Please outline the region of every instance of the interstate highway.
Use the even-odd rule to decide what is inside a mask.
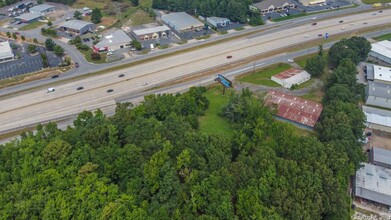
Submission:
[[[0,132],[25,126],[47,121],[77,113],[85,109],[89,110],[114,104],[115,98],[130,94],[135,94],[146,88],[141,85],[146,81],[151,85],[190,75],[211,68],[223,65],[259,54],[316,39],[319,33],[327,33],[331,35],[364,28],[369,26],[391,24],[391,10],[384,10],[381,14],[366,13],[348,16],[342,18],[317,21],[317,25],[313,26],[310,23],[290,29],[281,30],[252,38],[244,38],[231,41],[181,54],[175,55],[113,72],[76,81],[57,86],[55,93],[47,93],[44,89],[38,90],[0,101],[0,117],[1,125]],[[83,86],[85,90],[75,91],[78,86]],[[114,89],[113,93],[106,93],[106,89]],[[124,78],[118,78],[118,74],[125,74]],[[227,60],[228,55],[234,56]],[[341,19],[344,23],[338,23]]]

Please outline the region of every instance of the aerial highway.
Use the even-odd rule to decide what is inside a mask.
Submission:
[[[55,87],[55,92],[47,93],[45,89],[34,90],[12,97],[0,100],[0,118],[1,124],[0,133],[21,127],[54,120],[76,114],[85,109],[89,110],[111,106],[115,103],[116,99],[136,94],[150,87],[176,79],[183,78],[207,70],[226,65],[232,62],[244,60],[253,56],[303,43],[316,39],[323,39],[317,35],[328,33],[330,36],[375,26],[391,24],[391,10],[383,10],[383,13],[367,12],[348,16],[341,18],[336,18],[317,21],[317,25],[313,25],[311,20],[302,25],[284,29],[279,29],[254,36],[248,36],[203,48],[195,49],[189,52],[179,54],[144,63],[124,69],[110,72],[106,74],[96,76],[59,85]],[[117,77],[122,73],[125,77]],[[75,89],[82,86],[82,90]],[[227,60],[227,56],[233,57]],[[110,89],[114,91],[108,93]]]

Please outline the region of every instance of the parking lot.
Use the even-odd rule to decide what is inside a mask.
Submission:
[[[28,49],[28,44],[19,45],[18,46],[19,48],[13,50],[15,55],[19,53],[22,57],[21,59],[0,63],[0,79],[4,79],[24,74],[41,70],[43,66],[41,57],[39,53],[37,53],[33,56],[29,54]],[[56,56],[52,53],[46,51],[46,54],[48,58],[49,65],[52,67],[58,66],[62,60]],[[45,50],[43,47],[38,47],[37,50],[41,53],[45,53]]]

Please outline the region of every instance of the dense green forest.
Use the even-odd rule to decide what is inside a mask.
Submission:
[[[235,131],[232,137],[221,135],[210,135],[199,130],[199,118],[209,106],[204,87],[191,88],[188,93],[153,95],[146,96],[142,105],[134,106],[129,103],[117,105],[116,114],[108,119],[101,111],[80,113],[73,125],[62,132],[54,123],[37,127],[37,133],[23,133],[22,138],[0,147],[0,219],[247,219],[350,219],[350,202],[348,191],[348,181],[364,158],[361,147],[357,140],[361,137],[365,118],[357,104],[361,97],[362,87],[356,83],[354,62],[347,58],[338,64],[329,78],[324,99],[324,108],[318,128],[318,136],[297,136],[294,126],[274,120],[269,109],[262,104],[262,100],[247,90],[230,95],[229,103],[221,109],[221,116],[231,123]],[[361,44],[367,40],[352,38]]]

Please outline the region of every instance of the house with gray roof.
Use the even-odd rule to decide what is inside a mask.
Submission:
[[[114,32],[106,35],[105,35],[100,42],[93,46],[93,50],[96,52],[121,49],[121,48],[130,47],[132,39],[122,30],[118,30]]]
[[[166,24],[174,29],[178,32],[182,32],[194,30],[203,28],[204,24],[199,21],[185,12],[174,12],[176,13],[171,13],[163,15],[162,19]]]
[[[71,33],[77,35],[82,35],[88,32],[92,32],[94,31],[96,26],[93,23],[80,20],[70,20],[60,25],[59,30],[62,31]]]
[[[147,28],[134,29],[131,31],[131,35],[136,39],[139,41],[162,38],[167,38],[171,36],[171,29],[165,25],[160,26]]]
[[[365,92],[366,94],[366,105],[373,106],[381,107],[384,108],[391,109],[391,84],[380,82],[372,81],[368,81]]]
[[[369,128],[383,131],[387,132],[391,132],[391,111],[386,110],[363,105],[362,108],[363,112],[366,116],[366,126]],[[391,156],[390,158],[390,163],[391,161]]]
[[[372,164],[379,166],[384,167],[388,169],[391,169],[391,150],[389,150],[382,148],[376,147],[372,147],[371,154],[370,152],[370,157]]]
[[[271,13],[271,12],[283,10],[293,8],[296,6],[295,1],[291,0],[261,0],[263,1],[253,4],[253,6],[254,6],[260,10],[262,14],[264,14]]]
[[[208,17],[207,16],[206,21],[209,23],[213,26],[217,28],[224,27],[230,24],[231,21],[230,20],[226,18],[216,17]]]
[[[42,16],[47,14],[55,10],[55,7],[50,5],[44,4],[40,4],[42,5],[38,5],[31,8],[29,10],[30,13],[33,14],[41,15]]]
[[[15,20],[20,21],[24,23],[31,23],[39,20],[42,19],[42,16],[38,14],[24,13],[26,14],[23,14],[17,17],[15,17]]]

